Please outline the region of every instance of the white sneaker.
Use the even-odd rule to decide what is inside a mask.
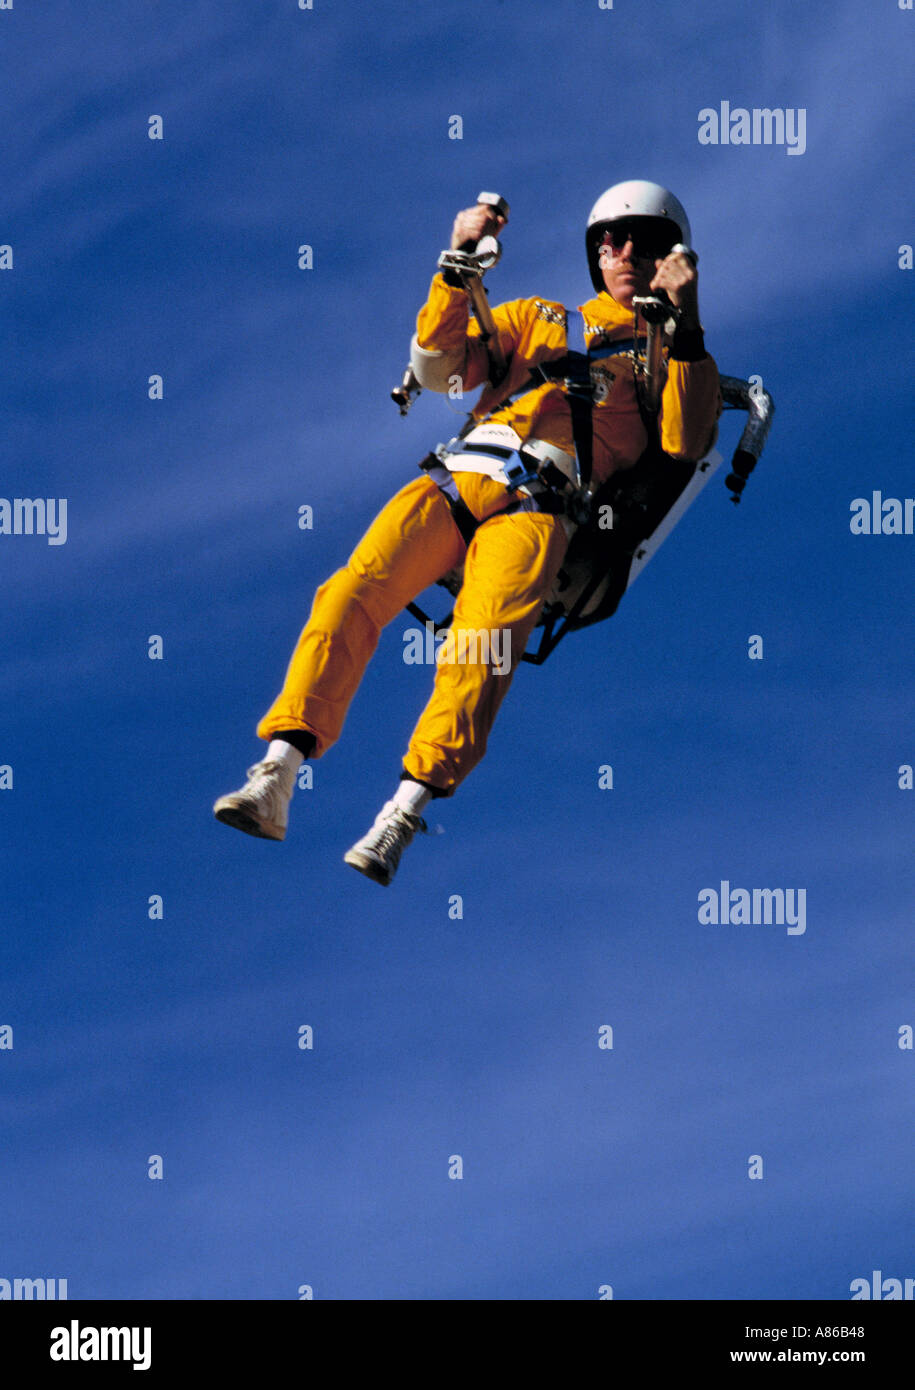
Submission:
[[[392,800],[385,803],[368,833],[344,854],[344,861],[381,885],[387,886],[391,883],[399,863],[402,852],[411,842],[416,831],[427,832],[427,824],[418,816],[405,811]]]
[[[281,841],[285,838],[288,821],[288,808],[295,785],[295,772],[283,762],[265,759],[247,770],[248,782],[240,791],[222,797],[214,803],[213,811],[218,820],[253,836]]]

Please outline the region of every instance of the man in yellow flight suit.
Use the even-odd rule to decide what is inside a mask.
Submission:
[[[257,837],[284,839],[290,799],[303,758],[319,758],[339,737],[345,716],[384,626],[424,589],[463,563],[464,575],[448,640],[438,653],[433,692],[410,738],[398,787],[365,836],[344,857],[349,864],[381,884],[390,884],[404,848],[425,825],[420,816],[431,797],[450,797],[483,756],[492,724],[512,679],[504,661],[485,660],[481,632],[520,658],[560,567],[573,529],[564,501],[581,482],[581,446],[563,379],[550,380],[549,365],[567,354],[574,315],[555,301],[531,297],[502,304],[492,311],[508,373],[494,388],[491,357],[465,292],[447,272],[435,274],[411,347],[411,362],[421,384],[444,392],[457,374],[466,392],[487,383],[473,414],[474,429],[437,465],[402,488],[377,516],[345,565],[317,589],[309,619],[293,652],[282,691],[258,725],[257,735],[269,743],[265,758],[250,769],[245,787],[215,802],[216,818]],[[615,185],[600,196],[589,217],[585,242],[595,295],[578,310],[590,365],[589,440],[592,487],[636,464],[647,447],[649,428],[639,404],[633,361],[634,297],[663,289],[680,315],[668,349],[657,426],[662,450],[676,460],[699,460],[713,441],[721,406],[717,367],[704,348],[688,219],[679,201],[660,185],[638,180]],[[453,250],[501,228],[505,220],[488,205],[459,212],[450,242]],[[511,486],[520,443],[552,468],[550,485]]]

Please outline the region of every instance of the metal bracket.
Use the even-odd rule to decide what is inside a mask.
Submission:
[[[449,270],[456,274],[464,281],[479,280],[485,272],[493,267],[501,257],[501,246],[496,237],[484,236],[477,244],[474,251],[454,250],[446,249],[440,255],[436,264],[439,269]]]

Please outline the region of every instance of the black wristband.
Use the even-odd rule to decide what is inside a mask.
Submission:
[[[708,356],[704,343],[704,334],[701,328],[675,331],[670,350],[670,357],[674,360],[686,362],[693,362],[701,360]]]

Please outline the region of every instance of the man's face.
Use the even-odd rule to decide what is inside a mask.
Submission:
[[[614,223],[605,233],[599,248],[599,260],[605,289],[624,308],[631,309],[633,296],[647,296],[658,263],[667,253],[674,240],[668,225],[658,223],[653,219],[634,219],[630,222]]]

